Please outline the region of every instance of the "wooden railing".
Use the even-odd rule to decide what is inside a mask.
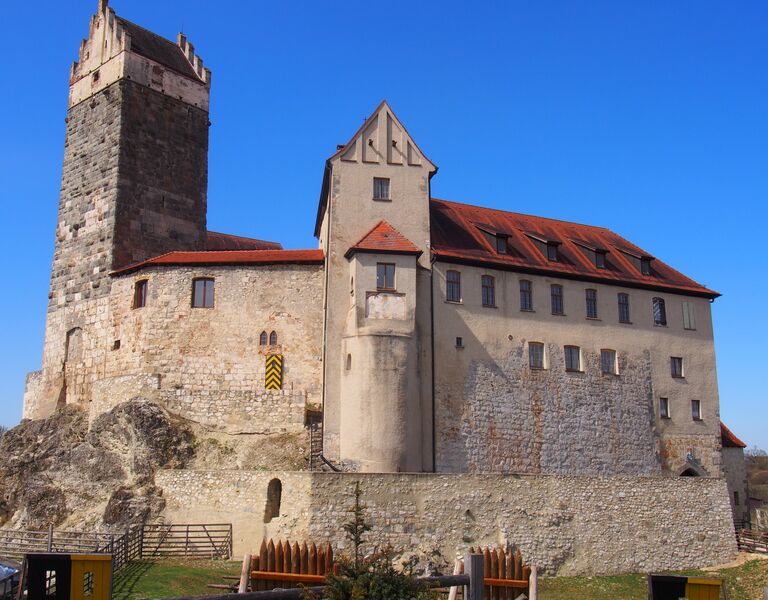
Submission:
[[[737,541],[739,551],[758,553],[768,553],[768,532],[764,531],[759,531],[743,529],[737,531]]]

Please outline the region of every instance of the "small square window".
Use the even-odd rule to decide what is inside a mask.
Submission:
[[[702,420],[701,405],[700,400],[691,400],[691,404],[692,420],[697,421]]]
[[[373,180],[373,200],[390,200],[390,178],[381,178],[375,177]]]
[[[458,348],[462,348],[464,347],[463,342],[463,338],[461,337],[456,337],[455,344],[456,347]]]
[[[616,350],[604,349],[601,352],[601,370],[603,374],[609,374],[616,375],[617,373]]]
[[[529,365],[531,369],[544,369],[544,344],[537,342],[529,342]]]
[[[581,371],[580,358],[580,348],[576,346],[565,346],[564,349],[565,363],[566,371],[579,372]]]
[[[141,308],[146,306],[147,298],[148,284],[148,280],[140,280],[135,283],[133,308],[136,309]]]
[[[671,357],[670,360],[671,376],[675,378],[684,378],[683,365],[683,357]]]
[[[377,263],[377,290],[395,290],[395,264],[389,263]]]
[[[214,289],[215,281],[211,278],[199,278],[194,280],[193,281],[193,295],[192,308],[214,308]]]
[[[662,396],[659,400],[659,412],[660,418],[665,419],[670,419],[670,414],[669,399]]]

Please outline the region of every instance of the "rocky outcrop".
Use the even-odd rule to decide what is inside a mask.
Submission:
[[[49,526],[120,529],[158,517],[164,508],[162,493],[154,484],[154,473],[159,468],[184,468],[194,457],[194,436],[190,427],[183,421],[172,417],[157,405],[141,399],[133,399],[101,415],[89,426],[87,414],[77,408],[67,407],[46,419],[25,422],[5,433],[0,439],[0,525],[9,527],[42,528]]]

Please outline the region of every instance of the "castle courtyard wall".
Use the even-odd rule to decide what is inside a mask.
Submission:
[[[263,537],[331,542],[335,547],[348,550],[341,525],[349,520],[356,482],[360,482],[367,519],[373,527],[368,539],[375,544],[389,543],[400,550],[439,551],[449,562],[472,546],[515,544],[526,559],[550,575],[607,574],[693,568],[723,563],[737,555],[730,503],[723,478],[613,477],[471,474],[388,474],[164,470],[155,476],[166,502],[166,522],[233,522],[235,556],[258,549]],[[282,484],[280,516],[263,523],[268,483],[276,477]]]

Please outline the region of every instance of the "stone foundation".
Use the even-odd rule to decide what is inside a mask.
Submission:
[[[624,573],[700,567],[726,562],[737,554],[730,505],[725,480],[710,478],[633,477],[587,477],[542,475],[439,474],[378,474],[168,470],[157,473],[156,480],[166,499],[166,519],[170,522],[233,522],[235,556],[257,549],[263,537],[331,542],[340,549],[345,547],[342,525],[349,520],[355,483],[360,481],[368,521],[374,526],[368,538],[376,544],[390,543],[400,550],[438,551],[451,562],[457,553],[465,553],[469,546],[513,544],[519,546],[525,558],[545,573],[563,575]],[[264,524],[267,487],[273,477],[282,482],[280,517]]]

